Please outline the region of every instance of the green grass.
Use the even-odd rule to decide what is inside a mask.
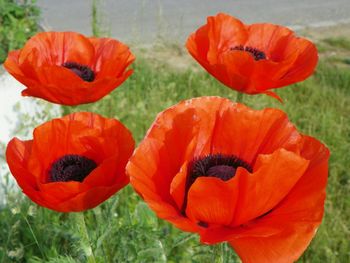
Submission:
[[[347,50],[350,50],[350,40],[348,38],[342,37],[334,37],[330,38],[326,38],[322,41],[324,42],[331,46],[335,48],[339,48]]]
[[[348,70],[321,62],[315,75],[304,82],[277,91],[284,100],[284,105],[265,95],[244,96],[244,103],[256,109],[271,107],[280,108],[287,112],[291,121],[304,133],[316,137],[327,145],[331,151],[329,184],[327,190],[326,213],[322,224],[315,238],[299,262],[335,262],[350,262],[350,178],[349,171],[350,127],[349,123],[350,109],[350,74]],[[133,191],[129,186],[97,208],[85,213],[92,247],[99,262],[215,262],[215,252],[223,248],[231,261],[237,260],[233,251],[225,245],[213,247],[200,245],[197,236],[182,232],[156,217]],[[158,113],[181,100],[199,96],[214,95],[235,99],[236,93],[223,86],[197,66],[191,67],[186,71],[173,70],[165,65],[152,63],[139,58],[134,67],[136,72],[123,85],[99,102],[77,107],[63,107],[64,114],[80,110],[96,112],[106,116],[118,118],[132,131],[137,142],[140,141]],[[7,206],[0,209],[0,262],[86,262],[84,248],[80,242],[76,227],[74,214],[57,213],[37,206],[21,194],[6,190]],[[28,123],[27,131],[32,130]]]

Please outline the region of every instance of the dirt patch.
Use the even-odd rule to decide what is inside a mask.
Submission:
[[[334,26],[320,27],[307,28],[300,30],[296,31],[301,35],[307,37],[315,41],[319,41],[328,38],[336,38],[345,37],[349,38],[350,36],[350,23],[342,23],[344,24],[339,24]]]
[[[319,52],[320,58],[324,60],[328,63],[341,67],[349,67],[350,63],[350,23],[346,23],[340,24],[334,26],[324,27],[311,28],[307,28],[301,31],[300,34],[313,40],[317,46]]]
[[[350,59],[350,49],[344,48],[345,45],[342,45],[341,41],[350,41],[350,22],[333,26],[319,27],[312,27],[296,30],[296,34],[312,40],[317,46],[321,58],[327,59],[331,62],[343,64],[347,64]],[[155,67],[168,67],[174,70],[185,71],[189,69],[196,70],[200,69],[197,62],[190,55],[185,47],[185,43],[181,44],[166,43],[161,41],[155,43],[156,44],[140,48],[140,45],[134,45],[133,49],[136,55],[141,57],[151,62]]]
[[[137,48],[137,46],[134,48],[136,56],[140,56],[144,59],[150,62],[153,66],[158,67],[168,67],[174,70],[185,71],[189,69],[197,68],[197,63],[188,52],[184,45],[170,43],[158,42],[151,46],[146,47],[142,48]]]

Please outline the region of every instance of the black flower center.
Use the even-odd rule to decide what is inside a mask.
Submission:
[[[210,167],[207,172],[207,176],[220,178],[221,180],[226,181],[232,178],[234,175],[236,171],[237,170],[233,167],[226,165],[215,165],[217,166]]]
[[[240,46],[236,46],[229,49],[232,51],[236,50],[240,51],[244,51],[249,53],[253,56],[256,61],[266,59],[266,56],[264,52],[256,48],[251,47],[247,46],[239,45]]]
[[[242,167],[252,173],[252,169],[250,165],[244,161],[233,155],[213,154],[214,155],[209,155],[195,159],[189,164],[188,175],[187,181],[191,186],[198,177],[215,177],[220,179],[226,181],[234,177],[237,168]]]
[[[83,156],[77,155],[65,155],[53,163],[49,171],[49,182],[60,182],[75,181],[82,182],[86,176],[90,174],[91,171],[95,169],[97,165],[94,161]]]
[[[95,73],[94,72],[90,67],[73,62],[65,62],[62,66],[69,69],[78,76],[85,81],[90,82],[94,81],[95,77]]]
[[[185,214],[187,203],[187,193],[191,186],[195,181],[199,177],[215,177],[220,179],[224,181],[227,181],[235,176],[236,171],[238,167],[242,167],[252,173],[252,168],[249,164],[244,161],[233,155],[214,154],[202,157],[196,158],[188,164],[188,169],[185,193],[185,197],[181,211]]]

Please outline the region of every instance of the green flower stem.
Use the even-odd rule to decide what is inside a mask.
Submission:
[[[79,232],[81,245],[87,258],[87,262],[90,263],[96,263],[96,262],[91,245],[90,239],[88,233],[85,221],[84,213],[82,212],[78,212],[80,213],[74,213]]]
[[[212,247],[213,254],[212,252],[213,258],[213,260],[212,261],[216,263],[222,263],[224,262],[223,257],[224,256],[222,248],[222,244],[217,244]]]
[[[217,244],[212,247],[212,256],[213,254],[212,262],[217,263],[230,263],[241,262],[237,259],[239,258],[232,253],[232,249],[229,244],[228,242],[222,242],[218,244]]]
[[[244,94],[241,92],[237,92],[236,102],[241,103],[243,103],[243,98]]]

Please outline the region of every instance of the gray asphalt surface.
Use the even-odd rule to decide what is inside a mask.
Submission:
[[[171,40],[184,41],[187,35],[205,22],[208,15],[214,15],[218,12],[226,12],[235,16],[247,23],[264,22],[270,22],[290,26],[296,29],[300,27],[330,25],[345,22],[350,22],[350,0],[100,0],[103,24],[108,27],[112,36],[125,41],[137,40],[147,43],[154,41],[160,35]],[[39,0],[38,3],[42,10],[43,23],[50,29],[60,31],[67,30],[78,31],[85,34],[91,34],[91,0]]]

